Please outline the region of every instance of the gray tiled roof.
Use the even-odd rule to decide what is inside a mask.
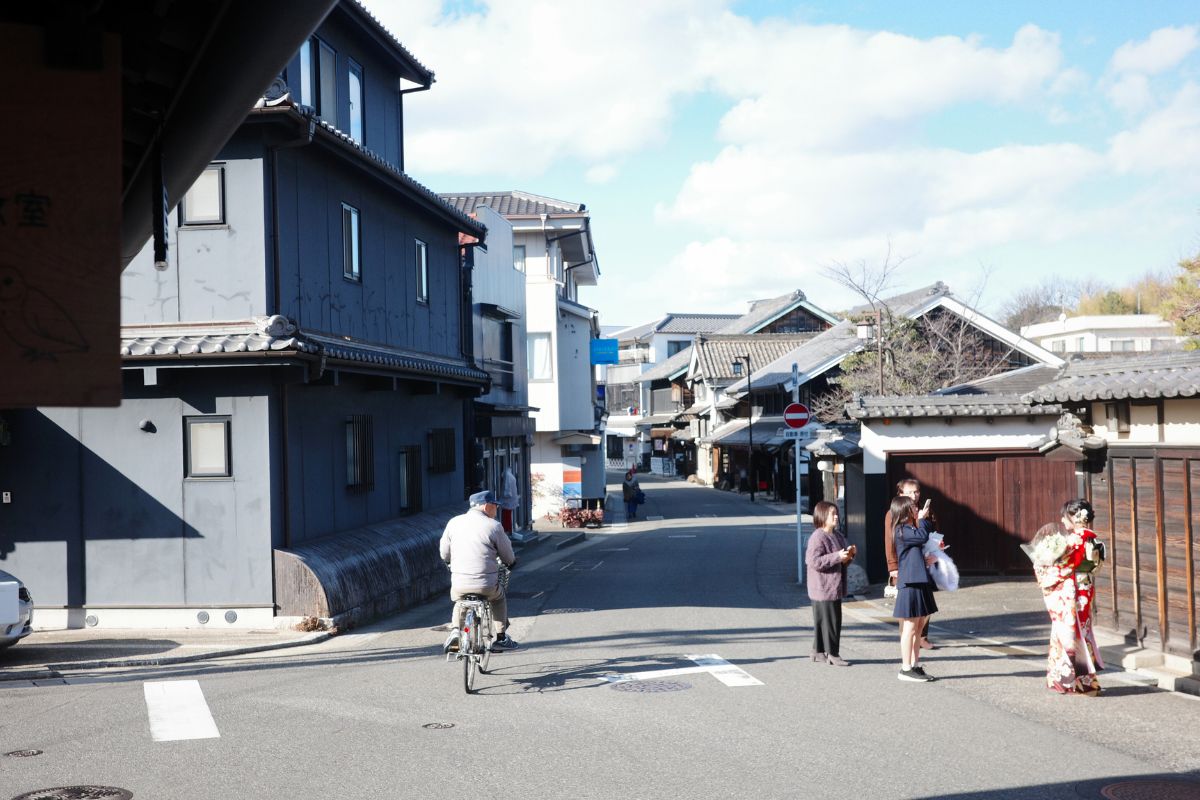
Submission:
[[[357,9],[382,35],[390,46],[396,51],[402,61],[406,61],[408,66],[414,70],[417,77],[423,79],[424,84],[428,85],[434,83],[434,73],[417,60],[413,55],[377,17],[366,6],[361,0],[352,0],[350,7]]]
[[[739,318],[736,314],[686,314],[668,313],[660,323],[655,333],[688,333],[692,334],[709,333],[714,333],[721,328]]]
[[[641,383],[648,383],[655,380],[666,379],[679,372],[686,370],[689,366],[693,350],[692,346],[688,346],[669,358],[656,364],[638,376],[637,381]]]
[[[537,216],[542,214],[559,215],[587,215],[586,206],[520,191],[506,191],[508,192],[444,193],[440,197],[465,214],[472,214],[478,206],[486,206],[503,216]]]
[[[746,334],[755,332],[793,308],[802,305],[820,315],[835,319],[836,316],[825,311],[808,302],[804,292],[795,290],[790,293],[773,298],[755,301],[748,312],[725,325],[715,332],[722,334]]]
[[[121,354],[124,359],[142,361],[191,360],[272,353],[283,354],[291,353],[303,358],[323,358],[330,362],[368,365],[397,372],[482,384],[488,381],[487,374],[465,361],[333,336],[301,331],[284,318],[276,316],[257,320],[207,323],[185,323],[169,325],[129,325],[121,328]]]
[[[1188,397],[1200,395],[1200,350],[1165,354],[1069,361],[1055,379],[1025,395],[1029,400],[1039,402],[1058,402],[1139,398]]]
[[[713,335],[697,337],[696,344],[698,366],[708,380],[720,384],[726,383],[735,379],[732,365],[735,359],[749,354],[752,371],[759,369],[756,365],[769,363],[794,350],[805,342],[813,339],[816,334],[748,334],[744,335]]]
[[[896,315],[909,315],[934,298],[942,296],[948,296],[952,294],[948,286],[940,281],[931,285],[907,292],[885,298],[880,301]],[[868,304],[863,304],[852,308],[846,312],[846,318],[855,318],[869,313],[873,313],[874,309]]]
[[[1054,379],[1061,372],[1059,367],[1041,364],[1035,364],[940,390],[934,394],[942,395],[1023,394],[1033,391]]]
[[[1004,395],[929,395],[907,396],[873,396],[863,397],[847,405],[847,413],[853,419],[908,418],[920,417],[931,418],[960,417],[1056,416],[1062,412],[1058,404],[1029,403],[1017,394]]]
[[[781,355],[754,372],[752,388],[756,390],[777,388],[791,379],[791,364],[796,363],[803,382],[822,373],[862,346],[861,341],[857,338],[855,324],[844,320],[831,328],[817,334],[797,347]],[[746,380],[741,380],[728,387],[731,392],[745,391]]]

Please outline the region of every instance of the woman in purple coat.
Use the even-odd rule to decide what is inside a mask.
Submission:
[[[844,536],[838,529],[839,517],[837,507],[832,503],[823,501],[816,504],[813,510],[814,531],[809,540],[806,550],[806,581],[811,602],[814,624],[814,639],[811,658],[814,663],[826,663],[838,666],[849,666],[849,662],[840,657],[840,637],[842,622],[842,598],[846,595],[847,577],[847,566],[854,558],[856,549],[854,545],[848,545]]]

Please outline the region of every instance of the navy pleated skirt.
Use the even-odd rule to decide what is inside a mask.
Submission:
[[[910,619],[932,615],[938,610],[934,595],[934,583],[922,583],[918,584],[906,584],[898,590],[892,617],[899,619]]]

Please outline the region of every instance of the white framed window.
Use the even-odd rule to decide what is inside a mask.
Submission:
[[[1064,353],[1066,350],[1066,341],[1060,339],[1052,341],[1051,346],[1051,351],[1055,353]]]
[[[425,242],[415,239],[416,297],[417,301],[423,303],[429,303],[429,296],[427,246]]]
[[[362,66],[348,58],[348,80],[349,112],[350,116],[349,131],[351,138],[360,143],[364,143],[364,91]]]
[[[230,437],[230,417],[226,416],[185,417],[185,477],[190,478],[224,478],[232,476]]]
[[[525,245],[513,245],[513,264],[515,269],[523,273],[526,271],[526,249]]]
[[[359,210],[343,202],[342,207],[342,214],[344,277],[350,280],[361,281],[361,223]]]
[[[550,333],[529,333],[527,336],[529,381],[551,381],[554,377],[551,337]]]
[[[214,164],[205,168],[185,195],[180,205],[180,226],[206,225],[225,225],[225,169],[223,164]]]
[[[1136,350],[1135,341],[1134,339],[1115,339],[1111,341],[1111,351],[1116,352],[1132,352]]]

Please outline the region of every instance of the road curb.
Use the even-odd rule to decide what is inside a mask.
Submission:
[[[560,550],[566,547],[574,545],[586,540],[586,533],[582,531],[555,544],[555,550]]]
[[[188,655],[147,658],[122,658],[48,664],[42,669],[17,672],[0,672],[0,682],[61,678],[64,672],[93,669],[152,667],[191,663],[221,658],[265,652],[321,643],[335,636],[335,631],[316,632],[305,638],[285,642],[226,649]]]

